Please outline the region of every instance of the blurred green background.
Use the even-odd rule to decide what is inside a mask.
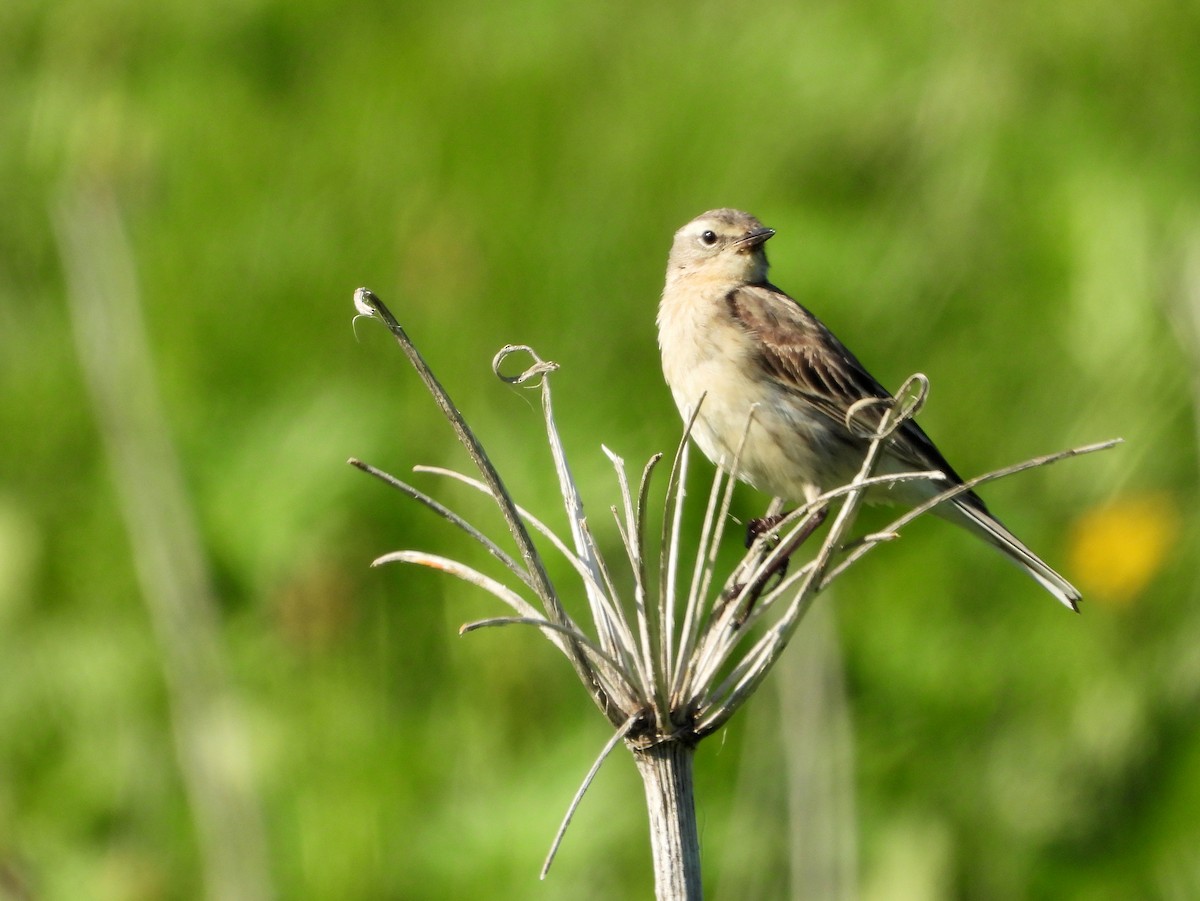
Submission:
[[[637,469],[651,453],[673,448],[680,425],[659,371],[653,319],[672,230],[708,207],[742,206],[779,231],[770,246],[774,280],[817,311],[889,387],[921,369],[934,386],[922,422],[962,473],[975,474],[1048,451],[1120,435],[1125,446],[993,485],[984,494],[1009,525],[1085,591],[1084,615],[1074,618],[995,554],[939,522],[920,522],[841,581],[771,687],[700,753],[698,792],[707,881],[714,898],[1200,898],[1200,624],[1195,566],[1200,309],[1200,7],[1168,0],[798,3],[324,2],[320,0],[142,3],[113,0],[6,0],[0,12],[0,899],[176,899],[212,895],[211,863],[173,734],[172,654],[155,631],[73,336],[65,238],[81,198],[107,197],[121,216],[167,421],[198,526],[216,605],[217,662],[235,713],[215,734],[251,820],[233,840],[259,874],[240,895],[304,899],[615,898],[651,895],[641,788],[623,751],[602,770],[545,884],[535,876],[561,813],[608,731],[561,658],[535,633],[509,629],[456,638],[457,625],[500,609],[479,591],[414,569],[367,569],[374,556],[402,546],[461,553],[454,530],[343,462],[353,454],[402,475],[415,463],[467,466],[446,425],[382,328],[350,325],[352,289],[369,284],[396,313],[471,420],[520,501],[561,524],[534,394],[498,383],[488,363],[501,344],[527,342],[564,367],[554,381],[561,429],[598,532],[619,552],[605,509],[618,498],[602,441]],[[472,493],[414,476],[463,511],[500,528]],[[833,797],[788,805],[797,778]],[[754,516],[766,501],[746,490],[738,515]],[[796,874],[838,872],[835,887]]]

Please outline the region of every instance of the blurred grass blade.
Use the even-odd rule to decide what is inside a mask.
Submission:
[[[254,901],[273,897],[261,812],[245,771],[250,758],[249,743],[238,718],[225,670],[210,577],[180,467],[156,390],[157,380],[142,320],[133,262],[116,208],[105,194],[71,195],[54,211],[78,355],[121,504],[141,588],[157,638],[168,693],[175,748],[199,842],[206,896],[216,901],[233,898]]]

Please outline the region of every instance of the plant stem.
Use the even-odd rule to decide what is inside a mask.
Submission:
[[[693,763],[695,746],[681,741],[666,741],[647,747],[630,746],[643,781],[647,802],[655,874],[657,901],[697,901],[702,898],[700,858],[693,789]]]
[[[274,898],[262,812],[245,764],[253,758],[227,668],[218,608],[201,535],[161,398],[138,289],[136,266],[116,203],[102,185],[73,189],[55,212],[78,355],[129,538],[133,561],[156,640],[178,766],[194,826],[203,881],[203,898],[252,901]]]

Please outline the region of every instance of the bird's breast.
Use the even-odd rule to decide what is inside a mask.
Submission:
[[[730,314],[723,292],[667,290],[661,303],[658,320],[664,374],[679,410],[686,419],[697,406],[701,407],[691,435],[707,458],[728,470],[737,456],[737,476],[769,494],[799,501],[811,495],[813,488],[826,482],[836,439],[825,420],[768,376],[760,362],[756,342]]]

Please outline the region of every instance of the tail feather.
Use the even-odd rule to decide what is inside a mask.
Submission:
[[[1002,552],[1013,562],[1025,571],[1063,604],[1075,612],[1079,611],[1080,592],[1069,582],[1049,566],[985,509],[960,502],[953,505],[941,504],[934,512],[966,528]]]

